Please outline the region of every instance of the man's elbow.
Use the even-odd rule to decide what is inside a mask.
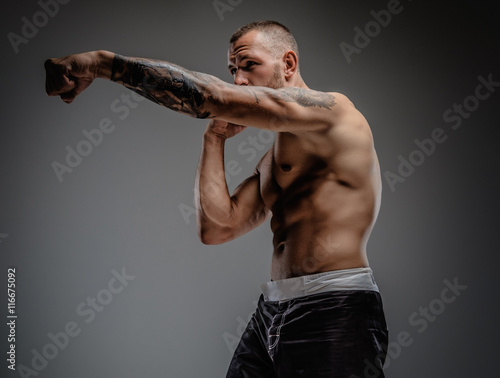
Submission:
[[[198,235],[201,242],[206,245],[218,245],[224,243],[224,242],[221,238],[216,235],[209,233],[200,233],[199,231]]]
[[[205,227],[199,226],[197,232],[198,230],[198,236],[200,240],[203,244],[210,245],[217,245],[222,244],[232,239],[227,231]]]

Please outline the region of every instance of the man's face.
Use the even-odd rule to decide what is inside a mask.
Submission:
[[[262,33],[256,30],[254,30],[245,34],[229,46],[228,55],[228,67],[231,74],[236,85],[263,86],[277,89],[285,86],[285,81],[282,69],[283,64],[280,60],[275,58],[265,46]]]

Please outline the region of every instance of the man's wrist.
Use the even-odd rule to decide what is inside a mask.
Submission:
[[[207,129],[204,133],[204,137],[205,141],[214,142],[220,142],[224,143],[226,141],[227,137],[210,129]]]
[[[101,78],[110,80],[111,79],[113,63],[115,55],[116,54],[105,50],[100,50],[92,52],[94,60],[94,74],[96,78]]]

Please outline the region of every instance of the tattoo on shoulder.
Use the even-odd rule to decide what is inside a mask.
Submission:
[[[332,95],[327,93],[301,88],[283,88],[278,90],[280,99],[284,101],[291,102],[295,102],[304,107],[318,107],[327,109],[331,109],[335,104],[336,106],[335,97]]]

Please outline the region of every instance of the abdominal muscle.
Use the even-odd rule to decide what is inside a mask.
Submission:
[[[273,242],[274,248],[271,269],[271,279],[276,280],[340,269],[344,269],[369,266],[366,254],[366,242],[370,231],[373,212],[367,209],[355,202],[360,200],[358,193],[341,193],[353,189],[340,187],[337,193],[331,193],[331,200],[327,203],[309,198],[295,199],[295,204],[285,204],[282,208],[275,206],[273,210],[273,217],[271,221],[271,227],[274,234]],[[368,211],[363,211],[363,207]]]
[[[272,280],[277,280],[341,269],[345,269],[368,266],[368,262],[365,250],[359,238],[346,233],[330,231],[325,229],[318,230],[305,225],[295,225],[289,228],[290,232],[286,239],[281,241],[275,246],[272,259],[271,270],[271,276]]]
[[[355,188],[344,182],[339,181],[336,176],[325,167],[318,169],[308,169],[306,173],[298,174],[288,185],[283,185],[287,180],[281,180],[281,175],[286,175],[275,162],[270,153],[267,160],[265,156],[261,165],[261,196],[272,212],[271,227],[274,235],[273,242],[274,249],[271,268],[271,279],[277,280],[340,269],[344,269],[369,266],[366,254],[366,244],[378,210],[377,177],[367,179],[365,184]],[[292,164],[291,174],[295,170]]]

